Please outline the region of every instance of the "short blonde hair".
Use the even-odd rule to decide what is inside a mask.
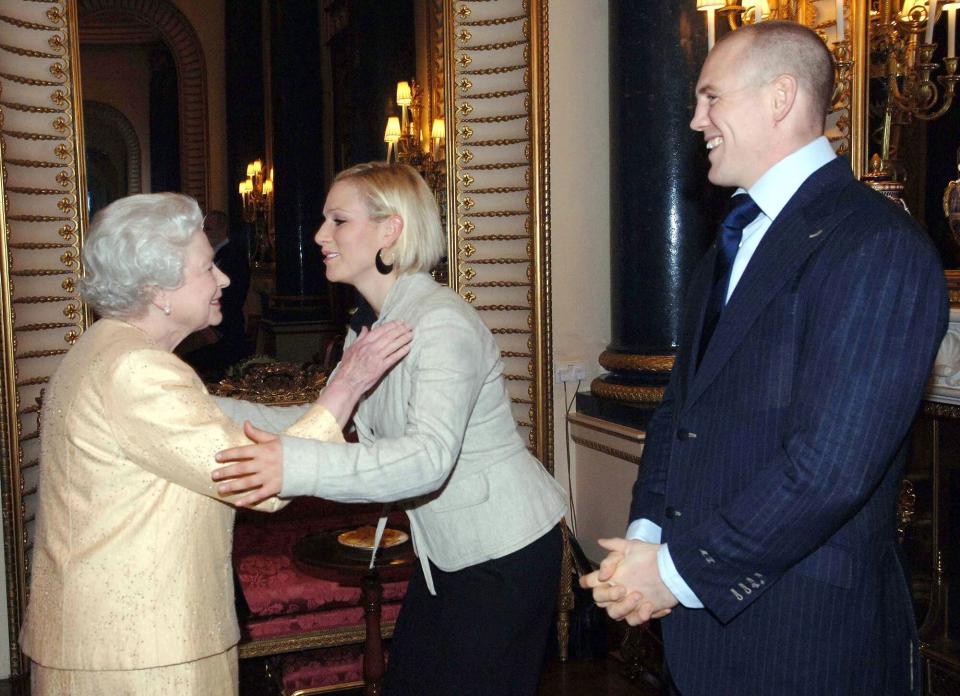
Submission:
[[[439,208],[432,192],[418,173],[410,165],[381,162],[369,162],[356,165],[339,173],[333,182],[348,181],[356,186],[371,219],[379,221],[396,214],[403,220],[403,231],[391,250],[394,254],[394,264],[399,273],[412,273],[431,270],[440,260],[447,250],[440,220]]]

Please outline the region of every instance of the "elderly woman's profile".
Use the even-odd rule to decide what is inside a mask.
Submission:
[[[299,408],[270,408],[209,396],[197,375],[171,351],[190,333],[221,322],[220,296],[229,279],[216,268],[197,202],[183,194],[164,193],[132,196],[112,203],[98,214],[83,245],[81,295],[99,316],[64,357],[46,389],[41,414],[41,470],[30,601],[21,638],[23,651],[32,659],[32,694],[105,695],[237,694],[237,626],[230,558],[234,511],[230,496],[219,495],[211,479],[215,451],[249,443],[243,429],[244,419],[287,434],[342,442],[341,430],[359,396],[408,350],[410,331],[400,323],[364,334],[362,349],[345,353],[350,369],[340,371],[312,406]],[[274,511],[284,503],[272,496],[257,507]]]

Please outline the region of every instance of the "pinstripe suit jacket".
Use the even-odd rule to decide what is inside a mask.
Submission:
[[[947,301],[940,260],[922,230],[906,213],[854,179],[845,160],[837,159],[818,170],[804,183],[766,233],[729,302],[699,367],[694,364],[717,250],[712,247],[693,274],[686,301],[679,354],[665,397],[652,419],[632,503],[631,519],[648,518],[660,525],[678,571],[702,601],[706,609],[677,608],[662,622],[667,660],[683,695],[902,694],[917,684],[917,651],[910,599],[895,545],[895,504],[904,465],[906,441],[935,352],[947,326]]]

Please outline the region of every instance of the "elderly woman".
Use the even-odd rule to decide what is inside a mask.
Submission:
[[[404,501],[420,566],[415,570],[395,630],[385,682],[387,696],[534,694],[559,583],[561,540],[558,523],[565,511],[564,491],[529,452],[514,423],[499,348],[476,312],[453,291],[434,282],[427,271],[440,259],[444,246],[437,205],[421,177],[408,166],[369,162],[342,172],[329,192],[316,242],[321,246],[328,280],[353,285],[371,307],[377,323],[399,319],[414,328],[411,352],[360,404],[355,418],[360,444],[321,443],[288,435],[274,441],[269,433],[248,433],[262,443],[221,452],[219,460],[238,462],[214,472],[223,494],[247,490],[239,505],[254,504],[273,495],[314,495],[341,501]],[[350,332],[347,346],[357,337]]]
[[[80,293],[101,318],[89,328],[66,355],[47,388],[42,411],[41,471],[30,601],[21,638],[23,651],[31,657],[33,694],[104,695],[237,694],[237,627],[231,571],[231,544],[234,509],[215,489],[209,477],[215,451],[249,442],[231,416],[248,418],[291,434],[336,440],[358,397],[405,353],[410,332],[396,324],[363,337],[364,347],[348,356],[351,373],[334,380],[310,409],[275,409],[210,398],[196,374],[171,351],[189,333],[221,322],[220,295],[230,280],[214,266],[212,249],[202,230],[202,215],[196,202],[185,196],[169,193],[133,196],[113,203],[98,214],[82,250],[85,274]],[[276,510],[280,503],[273,497],[259,507]]]

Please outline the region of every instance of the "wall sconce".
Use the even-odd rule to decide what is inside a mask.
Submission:
[[[248,247],[248,258],[252,266],[261,267],[269,265],[273,261],[274,239],[269,223],[269,213],[272,208],[274,188],[274,173],[272,168],[266,177],[261,159],[247,164],[246,179],[241,181],[238,189],[242,199],[244,220],[253,225],[254,232]]]
[[[884,116],[881,134],[881,171],[896,180],[903,176],[898,160],[900,128],[910,124],[912,120],[931,121],[942,117],[952,105],[958,80],[956,50],[956,13],[960,6],[960,0],[884,0],[870,18],[870,52],[873,57],[873,67],[886,87],[880,104],[872,106]],[[947,43],[943,60],[944,72],[933,80],[933,74],[941,65],[933,59],[937,46],[933,41],[935,25],[945,14],[947,23]]]
[[[445,124],[443,118],[435,118],[432,122],[430,137],[425,139],[419,125],[419,117],[421,106],[421,88],[413,81],[402,81],[397,84],[396,101],[401,110],[400,117],[394,116],[388,117],[383,139],[387,146],[386,160],[407,164],[415,168],[435,193],[445,183],[445,170],[443,165],[442,146],[445,141]]]

